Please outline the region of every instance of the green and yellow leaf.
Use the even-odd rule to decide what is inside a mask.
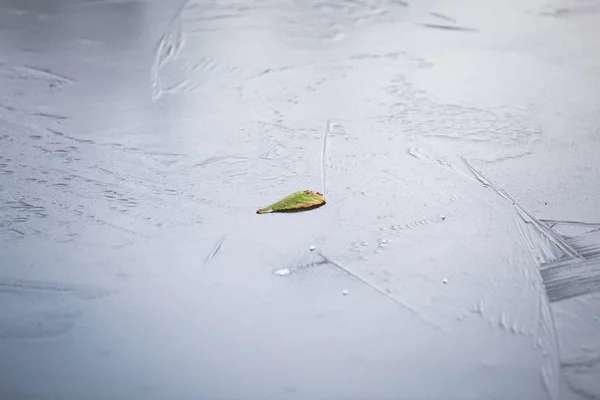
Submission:
[[[266,207],[258,209],[256,213],[259,214],[273,212],[299,211],[316,208],[325,204],[325,197],[319,192],[315,193],[310,190],[303,190],[294,193]]]

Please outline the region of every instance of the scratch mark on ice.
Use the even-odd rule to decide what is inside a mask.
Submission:
[[[476,169],[464,158],[462,158],[463,161],[468,168],[474,175],[484,186],[488,186],[494,189],[498,194],[511,202],[517,209],[519,211],[527,217],[526,222],[533,224],[538,230],[554,243],[566,254],[574,258],[580,259],[584,258],[557,233],[548,227],[538,219],[529,211],[505,191],[482,173]]]
[[[320,252],[315,252],[330,264],[346,274],[369,287],[399,305],[425,324],[430,327],[437,331],[447,334],[445,330],[432,322],[426,318],[424,316],[411,306],[401,301],[388,293],[384,290],[373,284],[339,264],[335,262]]]
[[[205,260],[205,262],[207,262],[216,256],[217,254],[221,249],[223,244],[226,239],[226,237],[228,236],[224,235],[219,240],[208,255]]]
[[[328,137],[331,130],[332,124],[328,119],[326,128],[323,135],[323,139],[321,153],[321,170],[322,186],[322,190],[323,196],[326,196],[326,189],[327,167],[327,151]]]
[[[170,23],[165,33],[161,36],[154,54],[154,58],[151,73],[152,97],[153,101],[157,100],[162,96],[163,92],[161,85],[160,74],[160,69],[169,61],[176,58],[179,52],[184,47],[184,39],[182,21],[181,15],[191,0],[185,0]]]
[[[600,291],[600,255],[588,260],[574,259],[561,260],[551,263],[543,265],[541,270],[541,274],[549,298],[551,302],[555,302]]]

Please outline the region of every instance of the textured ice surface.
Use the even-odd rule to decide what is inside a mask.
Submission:
[[[0,8],[0,398],[55,399],[216,399],[401,399],[590,399],[599,397],[598,259],[600,251],[599,79],[600,53],[597,46],[599,9],[594,2],[500,2],[304,1],[51,1],[4,1]],[[328,204],[311,212],[256,216],[257,207],[302,188],[325,192]]]

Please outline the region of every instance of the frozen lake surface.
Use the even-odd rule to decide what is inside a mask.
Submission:
[[[328,0],[183,1],[165,0],[0,0],[0,399],[534,399],[579,400],[600,399],[600,4],[597,0],[474,1]],[[323,192],[327,205],[302,213],[257,215],[255,210],[302,188]]]

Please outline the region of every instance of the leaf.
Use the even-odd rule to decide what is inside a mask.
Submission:
[[[266,207],[258,209],[256,213],[259,214],[271,212],[288,212],[306,210],[319,207],[325,204],[324,196],[320,192],[315,193],[310,190],[303,190],[291,194],[280,200]]]

